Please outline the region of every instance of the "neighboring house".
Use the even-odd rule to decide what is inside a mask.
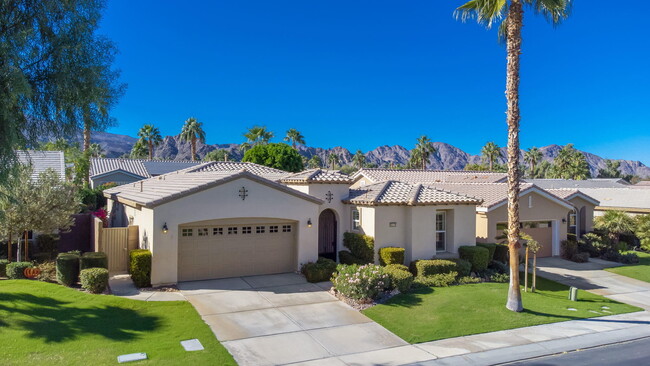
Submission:
[[[32,179],[37,179],[40,173],[50,169],[56,172],[62,180],[66,180],[64,153],[61,151],[45,151],[23,150],[18,150],[16,153],[18,160],[21,164],[27,165],[31,165],[33,169]]]
[[[481,200],[420,185],[393,181],[351,189],[352,178],[339,172],[317,169],[294,174],[250,163],[212,162],[105,190],[110,212],[122,212],[128,222],[139,226],[140,246],[152,250],[152,281],[154,285],[184,281],[298,271],[301,265],[322,256],[333,258],[342,247],[342,234],[348,231],[368,234],[374,237],[376,248],[390,245],[405,247],[407,261],[454,254],[460,245],[475,245],[475,210]]]
[[[577,189],[547,189],[547,191],[571,203],[574,208],[568,215],[567,219],[568,233],[580,237],[589,232],[593,231],[594,218],[596,206],[599,206],[600,202],[592,197]]]
[[[650,191],[646,192],[643,186],[631,185],[622,179],[612,178],[610,179],[590,179],[582,181],[557,179],[540,179],[526,180],[547,189],[575,189],[599,202],[594,209],[594,216],[601,216],[606,210],[613,210],[624,211],[632,215],[645,214],[650,214]]]
[[[163,160],[130,159],[116,158],[92,158],[90,168],[90,185],[94,188],[107,183],[115,183],[119,185],[125,184],[187,168],[201,164],[201,162],[185,161]]]
[[[356,172],[353,176],[354,181],[353,188],[357,187],[389,180],[394,180],[407,183],[485,183],[506,182],[507,178],[506,173],[489,172],[481,171],[454,171],[432,170],[424,170],[406,169],[402,170],[388,169],[376,169],[364,168]]]

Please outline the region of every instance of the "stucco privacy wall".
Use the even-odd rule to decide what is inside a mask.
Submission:
[[[559,237],[559,241],[566,240],[567,236],[567,225],[560,220],[565,219],[570,210],[563,206],[535,192],[531,192],[521,195],[519,209],[520,221],[553,221],[553,225],[557,225]],[[496,224],[507,222],[507,205],[503,205],[487,213],[488,222],[487,229],[487,242],[494,242],[497,235],[502,233],[497,233]],[[559,248],[554,248],[553,255],[557,255]],[[532,207],[529,207],[529,199],[532,195]]]
[[[233,181],[155,207],[154,211],[152,236],[150,248],[153,255],[152,284],[157,285],[177,282],[178,240],[179,225],[208,220],[244,218],[271,218],[295,221],[297,230],[297,261],[295,269],[299,269],[299,264],[317,260],[318,252],[317,240],[319,204],[289,194],[245,178],[240,178]],[[246,187],[248,195],[244,201],[239,195],[239,189]],[[169,230],[165,235],[161,229],[166,222]],[[307,222],[311,218],[312,228],[307,228]]]

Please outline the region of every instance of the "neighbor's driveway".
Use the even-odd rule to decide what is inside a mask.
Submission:
[[[434,357],[419,350],[413,349],[406,342],[357,311],[338,300],[326,291],[330,283],[317,284],[307,283],[302,276],[291,273],[276,275],[258,276],[179,283],[178,287],[186,298],[190,301],[218,338],[240,365],[271,365],[292,363],[331,358],[327,360],[315,361],[333,365],[341,361],[331,357],[388,349],[405,356],[404,361],[413,362]]]

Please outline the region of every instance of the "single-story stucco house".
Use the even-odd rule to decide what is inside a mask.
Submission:
[[[152,284],[157,285],[184,281],[297,271],[301,265],[323,256],[335,259],[338,251],[343,249],[342,238],[344,232],[364,233],[375,237],[375,247],[397,246],[406,248],[406,261],[454,254],[460,245],[475,245],[475,210],[482,200],[417,184],[393,181],[359,188],[350,188],[352,178],[339,172],[316,169],[294,174],[250,163],[212,162],[105,190],[104,194],[109,200],[109,211],[126,216],[125,221],[139,226],[140,246],[151,250],[153,255]]]
[[[174,160],[158,160],[136,159],[108,158],[92,158],[90,166],[90,184],[92,188],[108,183],[115,183],[119,185],[125,184],[187,168],[201,164],[202,162]]]

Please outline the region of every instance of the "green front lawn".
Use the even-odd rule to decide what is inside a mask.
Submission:
[[[117,356],[130,353],[145,352],[149,359],[148,363],[159,365],[235,365],[234,361],[191,305],[186,302],[144,302],[107,295],[92,295],[54,284],[27,280],[2,280],[0,284],[0,338],[3,365],[74,365],[89,364],[94,365],[117,364]],[[205,346],[205,351],[185,352],[179,341],[197,338]]]
[[[418,343],[448,338],[570,320],[638,311],[641,309],[583,291],[579,292],[579,301],[575,302],[568,300],[568,287],[546,279],[537,277],[538,289],[536,293],[521,293],[525,310],[520,313],[511,312],[505,308],[508,287],[508,283],[486,283],[472,284],[442,288],[429,288],[406,294],[397,295],[386,303],[366,309],[363,313],[408,342]],[[611,313],[604,312],[601,306],[606,306]],[[573,308],[578,311],[571,311],[567,308]],[[593,314],[590,310],[598,312]]]
[[[638,264],[611,268],[607,268],[606,271],[629,277],[643,281],[650,282],[650,254],[643,252],[635,252],[638,256],[641,262]]]

